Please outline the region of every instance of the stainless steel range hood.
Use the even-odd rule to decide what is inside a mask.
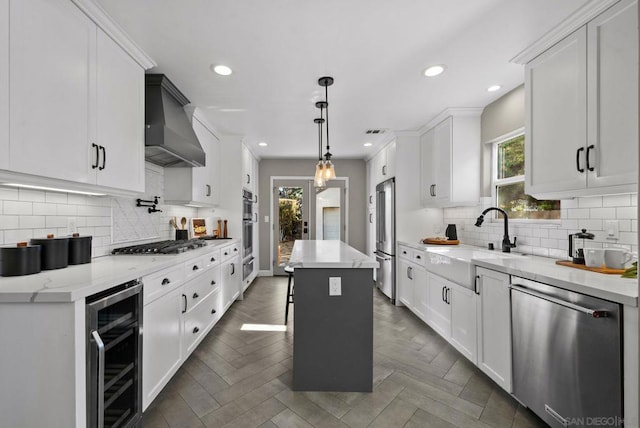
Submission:
[[[199,167],[205,165],[205,153],[194,132],[191,124],[183,107],[190,102],[164,74],[148,74],[144,77],[146,81],[145,102],[145,154],[146,160],[152,163],[166,167]]]

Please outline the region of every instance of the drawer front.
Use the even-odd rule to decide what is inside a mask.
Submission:
[[[220,267],[215,267],[210,269],[209,269],[202,275],[185,284],[185,294],[187,298],[187,313],[191,312],[197,305],[207,298],[208,295],[217,290],[219,290],[220,278]]]
[[[220,298],[221,296],[220,289],[214,293],[212,293],[190,312],[184,315],[184,341],[185,357],[189,355],[195,348],[202,338],[218,320],[221,315]]]
[[[143,289],[143,294],[144,304],[147,304],[179,286],[183,283],[185,276],[183,263],[149,275],[142,277]]]
[[[209,254],[204,257],[205,268],[206,267],[214,266],[219,264],[221,260],[220,257],[220,249],[216,249]]]
[[[426,258],[425,251],[412,249],[411,256],[413,262],[421,266],[425,266],[424,262]]]
[[[402,245],[398,245],[398,256],[401,258],[409,260],[413,260],[412,251],[414,251],[413,249],[407,246]]]
[[[185,262],[185,270],[186,278],[189,278],[201,273],[206,267],[206,261],[210,258],[200,257],[192,260]]]
[[[222,262],[226,261],[230,259],[235,256],[240,254],[239,245],[237,244],[233,244],[235,245],[224,246],[226,247],[221,248],[221,253],[220,257]]]

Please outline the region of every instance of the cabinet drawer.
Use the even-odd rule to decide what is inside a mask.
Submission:
[[[211,293],[219,289],[220,279],[220,267],[216,267],[206,271],[203,275],[188,282],[185,286],[185,293],[187,300],[186,312],[189,313]]]
[[[210,328],[219,318],[221,314],[220,299],[221,295],[220,290],[212,293],[190,312],[184,315],[184,340],[185,358],[189,355],[197,345],[202,337],[208,332]]]
[[[239,247],[238,243],[233,245],[226,246],[220,249],[221,253],[220,258],[222,262],[226,261],[230,259],[235,256],[240,254]]]
[[[404,245],[399,245],[398,248],[398,256],[401,258],[409,260],[413,260],[412,252],[413,250],[412,248]]]
[[[180,264],[149,275],[142,278],[143,288],[143,299],[145,305],[179,286],[184,280],[184,264]]]
[[[417,250],[413,249],[411,252],[411,258],[413,262],[421,266],[424,266],[424,262],[426,258],[425,251],[421,250]]]
[[[204,257],[205,268],[206,267],[214,266],[219,264],[221,260],[220,257],[220,249],[216,249]]]
[[[186,278],[190,278],[197,274],[201,273],[206,267],[206,263],[210,258],[201,257],[185,262],[185,274]]]

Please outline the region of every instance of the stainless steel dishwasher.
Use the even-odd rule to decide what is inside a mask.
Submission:
[[[583,426],[599,426],[599,421],[607,420],[607,426],[622,426],[623,405],[622,396],[622,380],[621,305],[607,301],[521,278],[512,276],[511,295],[512,305],[513,381],[513,394],[521,402],[528,407],[552,427]]]

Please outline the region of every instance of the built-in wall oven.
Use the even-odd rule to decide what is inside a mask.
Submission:
[[[247,278],[253,271],[253,238],[254,216],[253,209],[254,197],[252,192],[243,189],[243,223],[242,238],[243,250],[242,254],[243,260],[243,280]]]
[[[142,367],[142,284],[135,280],[86,298],[87,354],[87,426],[93,428],[135,427],[139,423],[142,413]]]

